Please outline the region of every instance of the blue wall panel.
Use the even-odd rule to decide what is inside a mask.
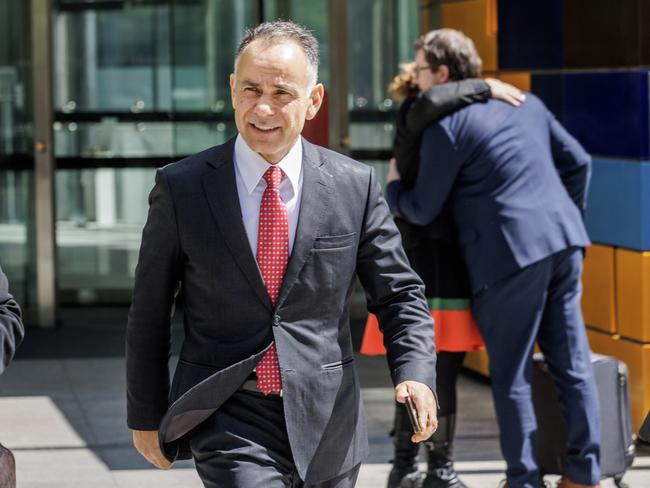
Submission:
[[[498,57],[499,69],[516,69],[520,70],[541,69],[557,69],[563,67],[563,32],[562,0],[550,0],[531,2],[516,0],[498,0]]]
[[[626,72],[604,72],[570,73],[565,75],[564,108],[565,126],[593,155],[618,158],[648,159],[650,146],[648,115],[649,110],[648,91],[648,71],[630,71]]]
[[[595,242],[642,251],[650,250],[650,162],[613,160],[609,159],[593,159],[593,173],[589,191],[587,209],[585,219],[590,238]]]
[[[564,74],[533,74],[531,77],[531,91],[541,99],[560,122],[564,124],[565,109],[564,108]]]

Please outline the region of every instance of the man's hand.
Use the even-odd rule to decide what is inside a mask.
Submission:
[[[395,158],[391,158],[389,162],[389,169],[387,175],[386,184],[393,182],[391,181],[396,181],[400,180],[400,176],[398,171],[397,169],[396,160]]]
[[[160,469],[170,469],[172,464],[166,459],[160,449],[158,441],[158,431],[145,431],[133,430],[133,444],[140,454],[149,462]]]
[[[414,403],[417,411],[418,422],[420,426],[420,432],[413,435],[410,439],[415,443],[426,440],[436,431],[438,425],[436,400],[430,388],[425,384],[415,381],[408,380],[398,384],[395,390],[395,397],[397,402],[401,403],[405,403],[407,396],[410,396]]]
[[[484,80],[490,87],[492,98],[504,101],[514,106],[518,106],[525,101],[525,95],[517,88],[500,80],[492,78],[488,78]]]

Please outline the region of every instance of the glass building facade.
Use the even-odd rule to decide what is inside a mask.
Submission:
[[[309,0],[30,0],[3,0],[0,4],[0,264],[10,278],[12,291],[27,311],[28,322],[51,325],[36,312],[50,301],[54,308],[85,305],[129,305],[142,227],[145,221],[155,168],[227,140],[235,134],[228,82],[238,41],[247,27],[276,18],[291,19],[312,28],[321,45],[320,79],[328,91],[329,145],[378,168],[383,176],[390,153],[395,108],[385,91],[399,64],[412,58],[412,44],[419,32],[421,3],[410,0]],[[43,177],[36,169],[43,154],[51,160],[51,197],[40,195],[37,184]],[[38,221],[39,205],[54,205],[52,233]],[[46,148],[34,134],[34,123],[39,120],[51,134],[52,146]],[[49,106],[34,106],[33,101],[43,85],[51,90]],[[55,262],[49,263],[37,244],[53,240]],[[50,267],[55,286],[50,295],[39,281]],[[37,39],[41,23],[47,22],[47,43]],[[34,57],[49,59],[49,64],[35,66]]]

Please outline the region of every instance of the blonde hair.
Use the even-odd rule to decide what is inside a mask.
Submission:
[[[399,72],[390,83],[387,90],[390,98],[398,102],[402,102],[406,98],[419,94],[419,89],[416,80],[415,62],[408,62],[399,65]]]

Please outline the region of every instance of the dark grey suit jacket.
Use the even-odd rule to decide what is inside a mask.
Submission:
[[[16,349],[20,344],[24,336],[24,328],[21,319],[21,311],[18,305],[8,290],[8,280],[0,268],[0,375],[12,359]]]
[[[293,455],[300,476],[310,484],[329,479],[359,464],[367,454],[367,435],[349,327],[349,301],[357,275],[366,290],[369,310],[377,315],[385,337],[392,378],[395,384],[408,379],[423,382],[435,390],[435,358],[432,321],[423,294],[423,284],[408,265],[398,234],[372,168],[302,140],[304,181],[296,239],[277,303],[272,306],[246,236],[237,195],[233,159],[234,140],[158,170],[143,236],[127,333],[128,424],[131,429],[158,430],[162,448],[170,459],[187,456],[182,447],[192,428],[212,413],[242,384],[273,339],[276,343],[283,382],[283,397],[286,425]],[[168,376],[170,321],[174,297],[182,285],[185,309],[185,339],[170,391]]]

